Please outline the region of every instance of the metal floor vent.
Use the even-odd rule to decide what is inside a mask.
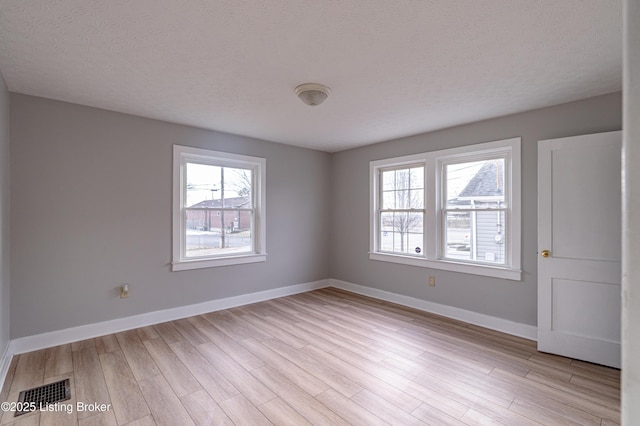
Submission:
[[[18,416],[39,409],[44,406],[62,401],[69,400],[71,396],[70,387],[70,379],[63,380],[20,392],[18,399],[17,407],[22,409],[16,411],[15,416]]]

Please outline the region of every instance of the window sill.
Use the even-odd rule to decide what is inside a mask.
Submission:
[[[428,268],[471,274],[518,281],[522,281],[522,271],[499,267],[483,265],[468,264],[444,260],[432,260],[421,258],[391,254],[369,253],[369,258],[373,260],[389,262]]]
[[[266,261],[267,254],[250,254],[246,255],[233,256],[225,257],[177,261],[172,263],[172,271],[179,271],[215,267],[235,265],[260,262]]]

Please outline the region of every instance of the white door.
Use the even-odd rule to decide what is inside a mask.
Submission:
[[[621,132],[604,133],[540,141],[538,149],[538,350],[614,367],[620,368],[621,304]]]

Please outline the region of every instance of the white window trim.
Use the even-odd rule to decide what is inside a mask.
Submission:
[[[260,262],[266,261],[266,193],[266,159],[262,158],[176,145],[173,145],[173,167],[172,236],[172,271],[177,271]],[[182,189],[185,183],[187,162],[195,162],[220,166],[250,168],[254,168],[253,197],[253,204],[255,209],[254,222],[254,251],[249,253],[229,254],[193,259],[185,258],[183,251],[185,234],[183,227],[184,202]]]
[[[503,140],[393,158],[370,161],[370,237],[369,258],[373,260],[391,262],[409,265],[519,281],[522,281],[521,255],[521,137]],[[509,262],[509,266],[500,266],[488,264],[465,262],[442,258],[441,250],[443,238],[441,226],[442,204],[444,198],[441,193],[442,165],[449,161],[470,161],[509,151],[508,170],[511,176],[509,186],[504,189],[510,196],[511,205],[509,211],[510,231],[509,246],[504,250]],[[425,208],[427,212],[424,226],[425,234],[423,256],[406,255],[386,253],[378,251],[378,223],[376,209],[378,205],[379,191],[378,169],[412,164],[421,163],[425,165]]]

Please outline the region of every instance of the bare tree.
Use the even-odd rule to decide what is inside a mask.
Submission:
[[[405,245],[409,243],[405,240],[405,236],[410,232],[416,229],[422,223],[422,213],[411,211],[413,209],[422,208],[422,202],[420,199],[420,193],[418,188],[412,188],[412,178],[415,178],[413,169],[395,170],[395,181],[394,190],[395,208],[396,212],[393,215],[392,224],[394,231],[400,235],[400,247],[403,253],[405,250]]]
[[[241,197],[251,197],[252,179],[252,174],[250,170],[244,169],[229,169],[233,171],[233,178],[231,181],[229,186]]]

